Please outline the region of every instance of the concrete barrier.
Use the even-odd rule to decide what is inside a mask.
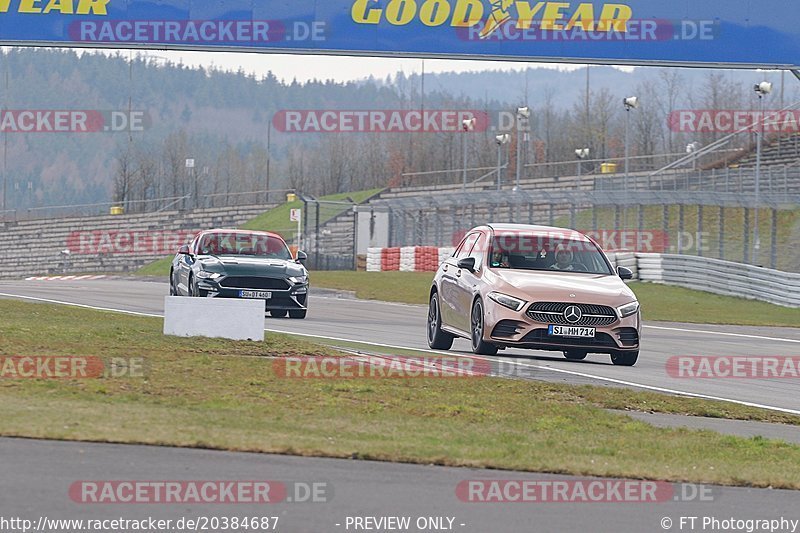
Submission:
[[[259,300],[171,297],[165,297],[164,334],[172,336],[221,338],[237,340],[263,341],[265,336],[265,305],[263,300]]]

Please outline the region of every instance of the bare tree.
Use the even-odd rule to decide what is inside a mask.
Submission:
[[[662,91],[656,92],[655,99],[661,113],[665,117],[671,117],[676,110],[679,103],[679,96],[681,89],[685,90],[684,85],[684,78],[677,69],[664,69],[659,72],[659,78],[661,82]],[[670,153],[675,153],[679,151],[680,145],[677,140],[676,132],[670,127],[666,127],[666,134],[667,139],[665,149]]]
[[[117,157],[117,168],[115,172],[113,202],[125,204],[132,200],[131,193],[135,185],[135,181],[138,173],[130,145],[123,150],[121,150]]]

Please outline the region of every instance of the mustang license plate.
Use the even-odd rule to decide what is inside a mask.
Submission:
[[[272,292],[264,291],[241,290],[239,293],[239,298],[252,299],[261,299],[268,300],[272,298]]]

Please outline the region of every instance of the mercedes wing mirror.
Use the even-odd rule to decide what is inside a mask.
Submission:
[[[459,260],[457,265],[459,269],[463,269],[467,270],[471,272],[475,272],[476,262],[474,257],[467,257]]]
[[[619,266],[617,269],[619,277],[623,280],[629,280],[633,279],[633,271],[628,268],[623,266]]]

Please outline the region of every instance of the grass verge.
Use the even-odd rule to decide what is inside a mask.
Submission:
[[[800,416],[746,406],[728,402],[676,396],[621,387],[586,386],[567,386],[569,400],[588,404],[605,409],[658,413],[736,420],[754,421],[795,425],[800,425]],[[387,349],[364,343],[320,338],[319,342],[334,349],[339,348],[351,353],[376,354],[387,354]],[[391,349],[391,355],[411,357],[431,357],[430,352],[421,352],[409,349]],[[565,388],[560,385],[552,385],[553,391],[558,390],[565,393]],[[527,375],[535,378],[536,369],[526,370]],[[547,388],[548,384],[541,384],[541,388]]]
[[[160,320],[65,307],[0,300],[0,355],[63,355],[140,356],[146,358],[145,378],[74,380],[0,380],[0,398],[5,410],[0,422],[0,435],[90,441],[136,443],[494,468],[573,474],[800,489],[800,447],[780,442],[723,436],[712,432],[658,428],[597,407],[588,395],[590,388],[497,379],[361,379],[339,380],[284,379],[275,374],[274,363],[281,355],[331,353],[331,349],[280,335],[271,335],[265,343],[163,337]],[[607,389],[598,389],[594,397],[601,398]]]
[[[172,263],[173,257],[169,256],[148,264],[133,273],[135,274],[133,275],[145,277],[161,277],[165,279],[168,279],[169,274]]]
[[[766,303],[659,284],[636,282],[629,284],[641,302],[644,320],[712,324],[797,327],[800,323],[800,309],[787,308]],[[360,272],[341,271],[337,272],[312,272],[312,286],[353,291],[358,298],[426,305],[433,273],[393,272]]]

